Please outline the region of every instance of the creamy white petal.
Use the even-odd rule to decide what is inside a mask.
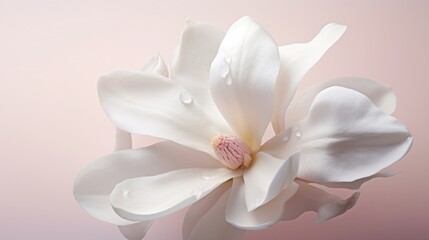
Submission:
[[[325,26],[313,40],[307,43],[292,44],[280,47],[279,48],[281,63],[280,71],[276,87],[276,98],[275,109],[272,122],[275,132],[280,132],[287,128],[283,125],[286,110],[288,106],[295,94],[295,92],[302,78],[311,68],[324,54],[342,35],[346,31],[346,26],[332,23]]]
[[[386,178],[391,177],[397,174],[399,172],[383,170],[371,176],[355,180],[356,181],[348,182],[332,182],[318,183],[331,188],[344,188],[348,189],[355,190],[359,189],[363,184],[375,178]]]
[[[279,55],[277,47],[274,41],[268,33],[256,22],[248,17],[244,17],[235,22],[230,28],[226,34],[219,48],[219,51],[212,63],[210,71],[210,84],[212,97],[220,111],[236,134],[244,140],[254,152],[258,150],[263,135],[270,121],[273,110],[274,100],[275,83],[279,69]]]
[[[203,106],[207,116],[211,119],[214,125],[222,132],[229,132],[231,131],[225,120],[221,115],[211,97],[209,85],[209,75],[211,63],[216,55],[220,44],[224,35],[224,32],[207,23],[193,20],[187,20],[177,51],[177,55],[173,59],[171,78],[181,84],[194,98],[201,106]]]
[[[217,240],[221,239],[234,240],[238,240],[242,238],[245,232],[245,231],[232,227],[225,219],[225,209],[229,194],[229,190],[232,184],[232,181],[228,181],[223,184],[214,190],[209,194],[192,205],[186,214],[182,228],[183,240]]]
[[[154,73],[168,78],[169,74],[167,66],[161,56],[158,53],[158,55],[152,58],[141,70],[143,72]]]
[[[122,130],[118,128],[116,128],[116,134],[114,151],[124,150],[127,149],[131,149],[132,147],[132,137],[130,133]]]
[[[110,201],[116,213],[122,217],[131,220],[149,220],[165,216],[181,209],[197,201],[209,193],[214,189],[226,181],[234,177],[243,175],[241,170],[232,170],[223,167],[219,168],[197,168],[181,169],[154,176],[142,177],[125,180],[117,185],[112,192],[110,196]]]
[[[308,116],[298,125],[302,133],[300,166],[297,177],[314,182],[350,182],[373,175],[401,159],[408,151],[412,143],[412,138],[405,126],[393,117],[384,113],[371,102],[365,95],[353,90],[341,87],[331,87],[318,94],[310,108]]]
[[[294,182],[285,188],[278,196],[267,203],[252,211],[247,210],[245,198],[245,186],[242,178],[234,178],[233,185],[226,208],[226,221],[238,228],[248,230],[257,230],[264,229],[271,226],[277,222],[282,218],[284,206],[285,202],[293,196],[298,191],[298,185]]]
[[[294,97],[287,110],[285,117],[285,127],[287,128],[294,125],[305,118],[316,96],[322,91],[330,87],[337,86],[348,88],[359,92],[367,96],[378,107],[387,114],[392,114],[396,107],[396,97],[393,91],[390,87],[368,79],[353,77],[344,77],[325,81],[315,85],[307,89]]]
[[[296,152],[287,157],[282,159],[276,158],[265,152],[258,152],[255,156],[250,167],[244,171],[243,177],[245,185],[245,197],[247,209],[250,212],[270,201],[283,191],[283,189],[293,183],[293,181],[298,171],[299,165],[299,152]]]
[[[355,205],[359,197],[359,193],[355,193],[348,198],[347,199],[343,199],[337,196],[303,182],[297,181],[299,188],[297,192],[286,203],[284,208],[283,221],[287,221],[292,220],[298,218],[302,214],[308,211],[313,211],[319,213],[315,219],[317,223],[321,223],[339,215],[343,214],[350,209]]]
[[[151,73],[122,71],[116,71],[101,77],[98,84],[98,91],[101,105],[106,113],[115,125],[119,128],[132,133],[147,135],[168,139],[191,148],[209,153],[214,156],[213,150],[210,143],[212,137],[219,133],[210,125],[210,122],[204,113],[204,109],[195,101],[189,93],[176,82],[170,80],[159,75]]]
[[[195,167],[207,168],[216,167],[223,167],[220,163],[204,153],[187,148],[172,142],[166,141],[145,148],[130,150],[125,150],[113,153],[90,163],[79,171],[74,180],[74,196],[83,209],[93,216],[104,221],[119,225],[130,224],[134,222],[119,217],[113,210],[109,200],[109,196],[115,185],[127,179],[131,178],[151,175],[155,175],[179,169]]]
[[[141,221],[143,222],[134,223],[134,224],[118,226],[118,228],[124,237],[128,239],[129,240],[142,240],[149,229],[153,222],[154,221]]]

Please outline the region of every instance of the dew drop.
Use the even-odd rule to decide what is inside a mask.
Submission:
[[[225,57],[223,61],[220,64],[219,69],[219,73],[220,77],[225,79],[226,78],[227,78],[230,73],[230,62],[231,60],[226,57]],[[229,62],[227,61],[228,59],[229,61]]]
[[[295,126],[294,129],[296,137],[300,138],[302,135],[302,134],[298,127]]]
[[[255,208],[261,205],[261,204],[263,200],[261,198],[257,198],[257,200],[256,198],[253,204]]]
[[[283,138],[283,141],[286,142],[289,140],[290,136],[290,132],[288,131]]]
[[[224,60],[225,62],[229,64],[230,64],[232,59],[230,58],[232,57],[226,56],[225,55]]]
[[[231,85],[232,84],[232,80],[231,77],[227,77],[225,80],[225,82],[227,85]]]
[[[190,105],[191,104],[193,100],[191,96],[191,95],[184,91],[180,93],[180,99],[182,103],[186,105]]]
[[[203,176],[205,175],[201,176],[201,179],[206,180],[208,180],[212,177],[208,176]]]

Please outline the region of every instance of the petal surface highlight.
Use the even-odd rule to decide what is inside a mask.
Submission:
[[[342,35],[346,31],[346,26],[332,23],[325,26],[313,40],[307,43],[302,43],[287,45],[279,47],[281,63],[280,71],[276,86],[276,96],[275,109],[272,121],[275,132],[280,132],[287,128],[283,125],[286,110],[288,106],[295,94],[297,88],[301,80],[304,76],[312,67],[325,53]]]
[[[373,175],[401,159],[408,151],[412,143],[412,138],[405,126],[393,117],[384,113],[371,102],[365,95],[353,90],[341,87],[331,87],[318,94],[310,108],[308,116],[298,125],[302,133],[300,145],[301,149],[300,167],[297,177],[314,182],[350,182]]]
[[[154,176],[142,177],[125,180],[117,185],[112,192],[110,196],[110,201],[116,213],[124,218],[132,220],[149,220],[168,215],[185,207],[197,201],[209,193],[224,182],[234,177],[241,176],[243,171],[237,170],[231,170],[223,167],[221,168],[197,168],[181,169]]]
[[[269,34],[256,22],[248,17],[244,17],[235,22],[229,29],[220,45],[218,53],[212,63],[210,71],[210,80],[211,94],[219,110],[236,134],[245,141],[253,151],[257,151],[260,145],[264,133],[270,121],[273,110],[275,84],[279,69],[279,55],[277,46]]]

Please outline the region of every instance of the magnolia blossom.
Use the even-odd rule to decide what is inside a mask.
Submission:
[[[184,208],[189,207],[183,226],[183,239],[240,239],[246,230],[264,229],[280,221],[293,220],[308,210],[317,212],[316,222],[322,222],[344,213],[356,204],[359,194],[355,193],[348,198],[344,199],[320,189],[314,184],[351,189],[358,189],[361,184],[375,177],[390,176],[382,170],[404,157],[411,145],[412,139],[406,127],[390,115],[395,109],[396,99],[390,88],[369,80],[358,78],[341,78],[323,82],[296,95],[296,89],[303,76],[342,35],[347,27],[336,24],[327,24],[311,42],[278,46],[270,35],[253,19],[245,17],[235,22],[226,33],[208,24],[189,20],[186,24],[179,46],[172,61],[170,74],[160,56],[156,57],[140,71],[116,71],[102,76],[97,84],[101,106],[118,129],[116,151],[86,166],[76,176],[74,188],[75,198],[85,210],[98,219],[118,225],[122,233],[129,239],[142,239],[153,220],[170,214]],[[166,140],[145,148],[131,149],[130,133],[154,136]],[[276,134],[266,142],[261,141],[270,123]]]

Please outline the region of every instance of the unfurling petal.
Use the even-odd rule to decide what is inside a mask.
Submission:
[[[192,96],[183,88],[177,83],[159,75],[151,73],[122,71],[118,71],[102,76],[98,84],[98,91],[101,105],[108,116],[117,127],[125,131],[138,134],[147,135],[168,139],[197,150],[203,151],[214,156],[210,143],[212,137],[219,133],[213,129],[201,106],[193,100]]]
[[[223,184],[214,190],[205,197],[193,204],[188,211],[185,217],[182,229],[183,240],[217,240],[221,239],[230,240],[238,240],[242,238],[245,232],[245,231],[232,227],[225,219],[225,208],[229,195],[229,191],[231,187],[232,181],[228,181]]]
[[[168,69],[164,61],[159,54],[158,55],[152,58],[141,70],[143,72],[152,73],[157,74],[161,76],[168,77],[169,75]]]
[[[134,223],[134,224],[118,226],[118,228],[123,235],[123,236],[129,240],[142,240],[149,229],[153,222],[154,221],[141,221],[143,222]]]
[[[74,180],[74,192],[75,198],[82,208],[95,217],[101,220],[119,225],[133,224],[133,221],[126,220],[118,216],[113,210],[109,200],[109,196],[115,185],[127,179],[132,178],[163,173],[179,169],[195,167],[207,168],[216,167],[223,167],[220,163],[204,153],[189,149],[172,142],[166,141],[145,148],[119,151],[95,161],[89,164],[79,171]]]
[[[406,128],[395,118],[383,112],[373,104],[369,98],[356,91],[341,87],[331,87],[318,94],[310,108],[308,116],[298,124],[302,132],[300,166],[297,177],[314,182],[350,182],[373,175],[399,160],[407,153],[412,143],[412,138]]]
[[[298,171],[299,165],[299,152],[295,152],[286,158],[280,159],[274,157],[264,152],[258,152],[252,161],[252,166],[245,170],[243,175],[245,186],[245,197],[247,209],[250,212],[270,201],[283,191],[283,189],[293,183],[293,181]]]
[[[302,214],[308,211],[314,211],[318,213],[316,220],[317,223],[321,223],[339,215],[343,214],[354,206],[357,201],[359,197],[359,193],[355,193],[348,198],[344,199],[303,182],[297,181],[299,188],[297,192],[286,203],[284,209],[283,221],[287,221],[292,220],[298,218]]]
[[[343,78],[333,79],[319,83],[307,89],[294,97],[287,110],[285,117],[285,127],[287,128],[293,126],[306,117],[311,105],[318,94],[322,91],[330,87],[337,86],[352,89],[361,93],[368,97],[374,104],[387,114],[391,114],[394,112],[396,105],[396,97],[391,88],[371,80],[362,78],[352,77],[345,77]]]
[[[272,121],[273,127],[276,133],[280,132],[286,129],[284,125],[285,113],[288,106],[295,94],[295,92],[302,78],[311,68],[324,54],[342,35],[346,31],[346,26],[332,23],[325,26],[313,40],[307,43],[294,44],[283,46],[279,48],[281,63],[280,71],[276,87],[276,96],[275,109]]]
[[[158,218],[172,213],[192,204],[206,195],[214,189],[226,181],[234,177],[243,175],[240,170],[232,170],[222,167],[220,168],[198,168],[180,169],[159,175],[135,178],[126,180],[116,185],[110,196],[110,201],[116,213],[124,218],[132,220],[148,220]]]
[[[245,198],[245,186],[242,178],[234,178],[233,184],[226,209],[226,219],[229,223],[238,228],[248,230],[257,230],[264,229],[272,225],[281,220],[285,203],[298,191],[298,185],[294,181],[288,186],[276,197],[267,203],[250,212],[247,210]]]
[[[375,178],[386,178],[391,177],[397,174],[397,172],[391,171],[383,170],[381,171],[368,177],[363,178],[350,182],[330,182],[318,183],[331,188],[343,188],[352,190],[356,190],[360,188],[363,184]]]
[[[212,96],[219,110],[234,131],[236,135],[245,141],[253,151],[257,151],[259,147],[263,135],[270,121],[273,111],[275,82],[279,71],[279,55],[277,47],[274,41],[268,33],[257,23],[249,17],[243,17],[232,25],[226,34],[219,48],[219,52],[213,61],[210,71],[210,84]]]

